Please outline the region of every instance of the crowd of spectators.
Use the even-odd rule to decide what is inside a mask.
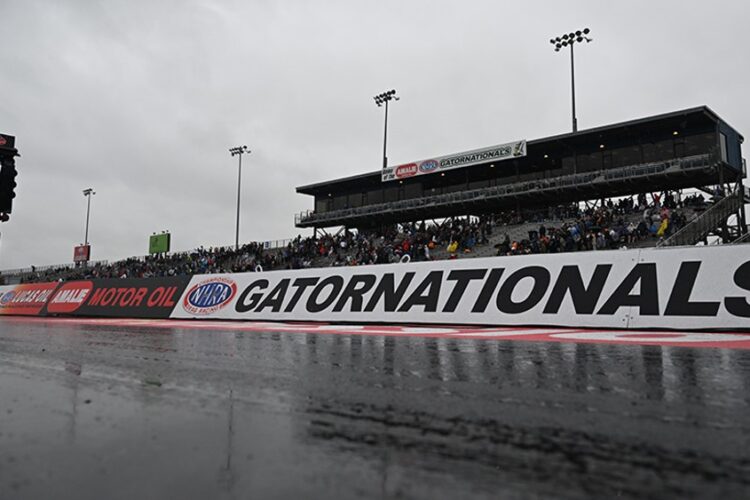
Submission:
[[[706,202],[702,195],[698,194],[688,197],[684,200],[680,199],[679,193],[667,192],[661,193],[652,193],[650,203],[646,194],[641,194],[636,197],[623,198],[616,202],[611,199],[602,201],[597,204],[581,207],[576,204],[562,208],[564,217],[573,219],[558,226],[548,227],[544,224],[528,232],[528,238],[513,240],[506,233],[500,243],[496,245],[498,256],[510,255],[583,251],[624,248],[645,240],[662,240],[668,238],[688,222],[683,212],[688,207],[694,210],[706,209]]]
[[[407,260],[421,261],[442,258],[454,259],[474,252],[476,247],[488,244],[494,231],[502,235],[492,251],[497,255],[509,255],[564,252],[623,248],[644,240],[666,238],[688,222],[683,214],[685,206],[695,210],[705,209],[706,201],[700,193],[681,199],[679,193],[665,192],[583,204],[576,203],[551,207],[543,211],[510,211],[477,217],[463,217],[446,219],[439,223],[407,223],[369,231],[343,230],[337,233],[304,238],[299,236],[281,248],[265,249],[261,243],[252,242],[238,248],[228,247],[199,248],[193,251],[126,259],[113,263],[103,263],[77,267],[62,267],[38,271],[34,269],[22,278],[22,282],[36,282],[101,278],[141,278],[199,274],[234,273],[264,270],[391,263]],[[540,224],[527,232],[529,237],[511,238],[506,230],[514,226],[530,223]]]
[[[316,257],[326,259],[330,266],[338,266],[389,263],[404,260],[408,255],[408,260],[434,260],[434,250],[452,245],[456,247],[455,251],[461,250],[469,252],[478,245],[488,243],[495,223],[493,216],[448,218],[439,224],[408,223],[371,231],[345,231],[335,236],[326,235],[318,239],[310,238],[303,240],[295,248],[294,257],[302,257],[301,266],[298,260],[291,260],[291,268],[305,267]]]
[[[32,273],[23,278],[22,282],[37,282],[63,280],[74,280],[98,278],[143,278],[198,274],[206,274],[253,271],[258,265],[272,267],[277,264],[276,255],[264,251],[261,244],[254,242],[242,246],[237,250],[230,247],[202,247],[192,251],[130,258],[112,263],[98,263],[86,266],[52,268],[37,272],[32,266]]]

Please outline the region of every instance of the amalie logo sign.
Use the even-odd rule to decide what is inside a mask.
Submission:
[[[183,309],[189,313],[196,315],[207,315],[212,314],[229,304],[235,296],[237,292],[237,286],[235,282],[229,278],[217,277],[214,277],[204,280],[196,284],[187,292],[183,301]]]
[[[73,281],[65,284],[56,292],[47,305],[47,312],[52,314],[67,313],[73,312],[80,308],[91,294],[94,286],[91,281]]]
[[[416,163],[412,163],[410,164],[402,165],[396,168],[395,173],[396,178],[402,178],[414,176],[418,173],[418,167]]]

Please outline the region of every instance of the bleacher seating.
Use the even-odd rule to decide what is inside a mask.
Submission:
[[[533,212],[512,212],[479,217],[450,218],[433,225],[410,223],[402,224],[369,233],[343,230],[334,235],[324,234],[316,238],[294,238],[278,249],[256,242],[246,244],[238,249],[222,247],[205,248],[159,256],[136,257],[112,263],[104,262],[91,263],[87,266],[50,266],[2,273],[6,283],[102,278],[142,277],[239,272],[314,267],[345,266],[377,263],[398,262],[408,253],[410,260],[431,260],[587,250],[592,248],[609,249],[653,246],[665,240],[705,211],[709,213],[701,197],[689,198],[677,209],[666,209],[660,206],[660,197],[655,195],[647,210],[645,203],[646,198],[643,194],[634,205],[634,199],[625,198],[615,203],[611,200],[583,208],[576,204],[548,208],[547,213]],[[672,197],[664,196],[666,204],[674,208],[677,204]]]

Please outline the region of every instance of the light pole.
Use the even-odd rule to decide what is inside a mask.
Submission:
[[[91,196],[97,194],[92,188],[88,188],[83,190],[83,195],[87,197],[87,210],[86,221],[85,232],[84,245],[88,245],[88,241],[89,223],[90,212]]]
[[[384,133],[383,156],[383,164],[382,168],[385,169],[387,166],[387,156],[386,152],[387,140],[388,111],[388,103],[392,100],[399,100],[400,98],[395,95],[397,91],[393,90],[390,90],[375,96],[374,99],[378,107],[381,107],[385,103],[385,120]]]
[[[237,199],[236,229],[236,234],[235,249],[238,250],[239,246],[239,230],[240,210],[241,176],[242,155],[251,153],[251,152],[246,145],[241,146],[233,147],[229,149],[231,156],[238,156],[239,158],[238,178]]]
[[[559,52],[562,47],[570,46],[571,74],[572,108],[572,124],[573,132],[577,132],[577,121],[575,103],[575,88],[574,65],[574,55],[573,44],[585,41],[589,44],[593,39],[587,36],[590,32],[589,28],[569,33],[567,33],[550,40],[550,43],[555,46],[555,51]]]

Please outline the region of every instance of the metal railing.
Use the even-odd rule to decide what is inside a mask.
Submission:
[[[270,240],[262,242],[264,250],[272,250],[285,248],[287,246],[294,240],[292,239],[281,239],[279,240]]]
[[[21,278],[29,275],[42,273],[53,270],[56,271],[75,271],[99,266],[106,267],[111,263],[107,260],[101,260],[99,261],[90,261],[84,266],[77,266],[71,263],[30,267],[4,270],[0,270],[0,275],[9,278],[16,277]],[[277,250],[285,248],[294,239],[289,238],[285,239],[270,240],[259,242],[262,246],[263,250]],[[144,262],[153,257],[152,255],[141,255],[121,259],[117,262],[132,260]],[[189,253],[195,250],[186,250],[170,252],[171,255]],[[234,244],[222,246],[218,245],[213,248],[234,248]]]
[[[750,233],[749,231],[732,242],[731,244],[750,243]]]
[[[319,213],[314,211],[306,211],[295,215],[295,224],[330,221],[356,217],[377,215],[397,211],[442,206],[467,202],[478,202],[506,197],[557,191],[564,188],[607,184],[615,181],[630,180],[675,172],[682,172],[705,169],[714,166],[712,155],[704,154],[672,160],[578,174],[573,174],[552,178],[521,182],[452,193],[423,197],[353,208],[342,209]]]
[[[34,266],[26,268],[21,268],[5,270],[1,270],[0,273],[5,276],[14,276],[45,272],[51,270],[58,270],[62,269],[71,270],[80,269],[83,267],[70,263],[65,264],[38,266]],[[105,266],[109,264],[109,261],[105,260],[99,261],[89,261],[85,267],[93,267],[101,265]]]
[[[742,204],[742,197],[740,193],[733,193],[717,202],[696,218],[676,232],[673,235],[657,244],[658,247],[670,246],[693,245],[704,239],[713,231],[726,221],[728,217],[739,210]]]

